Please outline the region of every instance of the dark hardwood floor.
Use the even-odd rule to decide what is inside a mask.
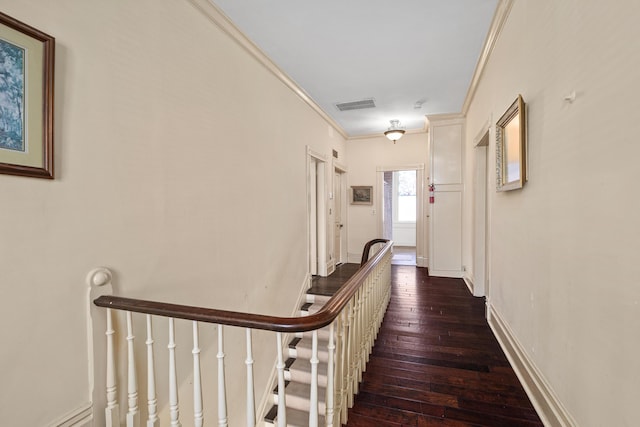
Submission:
[[[392,270],[392,297],[353,408],[349,410],[348,427],[376,426],[543,426],[486,322],[484,314],[484,299],[472,297],[462,280],[428,277],[426,269],[408,266],[393,265]]]
[[[312,281],[312,285],[307,293],[327,296],[331,296],[357,271],[361,264],[351,263],[344,263],[337,266],[334,272],[329,277],[313,276]]]

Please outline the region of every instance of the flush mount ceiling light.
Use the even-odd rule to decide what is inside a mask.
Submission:
[[[400,127],[400,123],[399,120],[390,120],[391,125],[388,129],[388,130],[384,132],[384,135],[389,139],[395,143],[398,140],[404,135],[405,131],[405,130]]]

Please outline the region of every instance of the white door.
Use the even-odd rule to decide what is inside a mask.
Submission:
[[[336,264],[342,263],[342,241],[344,225],[342,215],[342,173],[336,170],[334,174],[334,257]]]
[[[429,203],[430,209],[429,258],[429,274],[433,276],[452,277],[463,277],[464,271],[462,263],[462,214],[463,192],[463,119],[454,119],[444,120],[430,119],[430,178],[429,183],[434,186],[434,203]]]

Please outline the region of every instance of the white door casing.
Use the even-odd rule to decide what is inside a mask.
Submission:
[[[335,264],[346,262],[347,255],[346,240],[347,212],[346,170],[346,168],[334,161],[334,176],[333,189],[334,211],[334,246],[333,251]]]
[[[487,202],[488,180],[488,161],[489,123],[482,130],[475,140],[474,149],[474,182],[473,205],[474,213],[472,241],[473,259],[472,275],[469,279],[472,284],[473,292],[474,296],[482,296],[486,295],[487,271]]]
[[[384,172],[400,171],[405,170],[416,170],[416,255],[416,265],[419,267],[427,267],[426,223],[426,212],[424,206],[424,193],[425,189],[424,182],[425,177],[424,170],[424,164],[408,164],[405,165],[377,166],[377,179],[376,210],[381,213],[378,215],[377,232],[378,236],[383,236],[384,220],[382,213],[383,212],[384,186]]]
[[[327,213],[326,209],[327,205],[326,201],[327,197],[326,184],[326,157],[314,151],[307,147],[307,194],[308,216],[309,268],[309,273],[313,275],[328,276],[330,269],[328,262],[327,227]]]

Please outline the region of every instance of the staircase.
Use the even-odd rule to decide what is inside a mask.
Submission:
[[[159,421],[157,395],[169,395],[169,415],[171,425],[180,425],[179,395],[184,376],[178,377],[174,319],[191,321],[192,325],[193,391],[193,424],[201,427],[203,419],[203,397],[199,328],[214,324],[217,331],[217,382],[218,390],[217,409],[218,425],[228,425],[225,371],[224,328],[245,328],[246,412],[249,426],[254,427],[256,402],[254,389],[252,329],[275,332],[277,381],[281,388],[273,390],[273,403],[277,410],[271,410],[261,425],[313,426],[336,427],[347,421],[347,408],[357,393],[365,366],[390,298],[392,242],[382,239],[373,239],[364,246],[362,264],[344,264],[324,282],[314,282],[298,317],[280,317],[139,299],[113,295],[110,270],[100,267],[93,270],[86,276],[91,288],[89,297],[93,336],[107,338],[93,339],[94,354],[105,355],[94,375],[95,392],[93,399],[98,410],[94,412],[96,424],[120,427],[121,411],[134,423],[140,416],[136,354],[146,353],[147,393],[142,399],[148,403],[146,425],[157,426]],[[169,385],[159,391],[155,383],[156,371],[154,352],[153,319],[158,317],[168,319]],[[134,315],[145,315],[147,340],[134,341]],[[283,349],[283,334],[291,334],[297,331],[304,331],[293,336],[287,348]],[[119,372],[125,373],[126,394],[118,388]],[[382,248],[369,258],[370,247],[383,243]],[[117,362],[126,354],[127,363],[119,368]],[[126,337],[126,348],[115,340],[119,337]],[[117,399],[121,395],[127,399]]]
[[[285,363],[287,425],[293,427],[307,427],[309,423],[310,390],[311,378],[312,332],[298,334],[288,343],[287,354],[288,358]],[[325,403],[326,395],[328,354],[327,347],[329,339],[329,326],[318,331],[318,357],[319,361],[318,368],[318,426],[325,426]],[[300,315],[305,316],[317,312],[329,300],[330,296],[307,293],[306,302],[300,309]],[[276,386],[273,390],[273,406],[264,418],[265,426],[277,426],[278,390]]]

